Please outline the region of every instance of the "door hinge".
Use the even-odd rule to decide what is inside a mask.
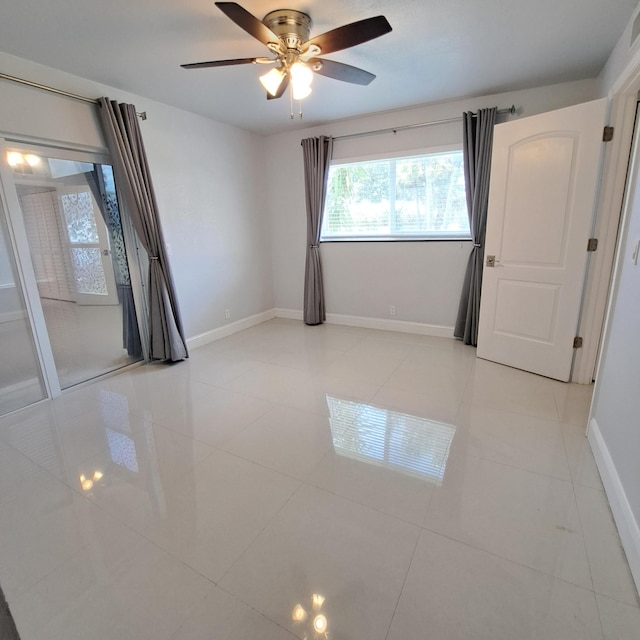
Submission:
[[[581,337],[575,337],[573,343],[573,347],[574,349],[581,348],[583,345],[583,338]]]
[[[602,137],[603,142],[609,142],[613,140],[614,134],[614,127],[610,126],[605,126],[603,130],[603,139]]]
[[[588,241],[587,248],[587,252],[594,252],[597,250],[598,244],[598,239],[596,238],[590,238]]]

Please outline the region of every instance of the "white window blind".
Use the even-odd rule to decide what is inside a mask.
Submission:
[[[321,238],[322,241],[345,240],[410,240],[433,239],[468,239],[470,235],[465,192],[462,151],[454,150],[420,155],[353,162],[336,162],[330,167]]]

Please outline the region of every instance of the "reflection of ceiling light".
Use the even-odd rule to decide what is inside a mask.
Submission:
[[[328,626],[327,616],[323,614],[321,610],[326,598],[320,594],[313,594],[311,598],[311,608],[314,613],[313,618],[309,622],[304,633],[304,638],[309,638],[313,637],[316,640],[326,639],[329,637],[327,632]],[[307,621],[309,614],[301,604],[296,604],[292,613],[292,618],[294,622],[301,623]]]
[[[312,599],[312,607],[314,611],[319,611],[324,603],[325,599],[325,597],[319,594],[313,594]]]
[[[292,619],[297,622],[305,621],[308,615],[308,614],[300,604],[297,604],[294,608],[292,615]]]
[[[31,167],[35,167],[40,165],[41,161],[40,157],[34,154],[29,153],[23,155],[22,153],[14,151],[7,152],[7,161],[10,167],[18,167],[27,164]]]
[[[265,89],[271,96],[275,96],[284,78],[284,72],[279,68],[274,68],[258,78]]]
[[[326,632],[327,628],[327,620],[325,616],[320,614],[314,618],[313,625],[315,632],[321,634]]]
[[[82,490],[87,491],[91,490],[96,482],[103,478],[104,474],[100,471],[95,471],[92,477],[88,478],[82,473],[79,478]]]
[[[38,156],[34,154],[25,154],[24,158],[28,164],[32,167],[34,167],[39,166],[41,162],[41,158]]]
[[[25,160],[22,154],[18,152],[11,151],[7,153],[7,161],[10,167],[14,167],[19,166],[24,164]]]

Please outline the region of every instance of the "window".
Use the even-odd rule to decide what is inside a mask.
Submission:
[[[333,164],[330,168],[321,237],[321,241],[357,240],[470,239],[470,234],[466,204],[462,151],[456,150],[413,156]]]

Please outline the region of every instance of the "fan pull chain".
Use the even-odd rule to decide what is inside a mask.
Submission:
[[[293,92],[291,84],[289,86],[290,106],[290,119],[294,120],[293,105]]]
[[[294,106],[293,91],[291,83],[289,86],[290,108],[290,119],[295,119],[294,112]],[[298,100],[298,113],[299,119],[303,119],[302,104],[302,100]]]

